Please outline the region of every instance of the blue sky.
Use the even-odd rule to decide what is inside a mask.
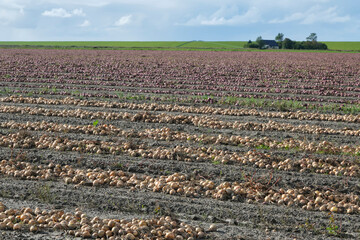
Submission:
[[[305,40],[308,35],[313,32],[317,33],[319,41],[360,41],[360,0],[303,0],[299,1],[291,0],[249,0],[130,0],[12,0],[0,0],[0,41],[169,41],[210,40],[236,41],[255,40],[257,36],[261,36],[265,39],[273,39],[280,31],[287,37],[294,40]]]

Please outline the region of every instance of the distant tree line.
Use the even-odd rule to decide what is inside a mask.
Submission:
[[[274,38],[277,43],[279,47],[279,49],[315,49],[324,50],[328,49],[327,45],[324,43],[318,42],[316,33],[311,33],[306,39],[306,41],[294,41],[288,38],[284,38],[284,33],[280,33]],[[257,41],[253,42],[251,40],[243,46],[246,48],[257,48],[262,49],[264,46],[264,41],[260,35],[256,40]]]
[[[264,46],[264,42],[261,36],[260,36],[255,40],[257,41],[253,42],[250,39],[244,46],[244,48],[257,48],[262,49]]]
[[[318,42],[316,33],[311,33],[306,39],[306,41],[300,41],[302,42],[296,41],[294,41],[288,38],[286,38],[283,40],[282,40],[284,35],[281,33],[279,33],[276,37],[275,39],[277,42],[280,48],[285,49],[317,49],[324,50],[328,49],[327,45],[324,43]],[[282,36],[281,38],[279,37]]]

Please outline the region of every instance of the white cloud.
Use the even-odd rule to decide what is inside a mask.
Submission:
[[[59,1],[63,6],[68,5],[76,5],[96,7],[100,7],[112,5],[120,5],[124,6],[128,5],[143,6],[162,9],[171,8],[181,7],[181,5],[183,5],[185,0],[170,0],[172,1],[166,0],[100,0],[60,0],[62,1],[56,0],[38,0],[36,1],[45,4],[59,4]],[[15,1],[19,1],[21,0],[17,0]],[[27,0],[23,0],[21,1],[25,1]]]
[[[90,21],[86,20],[81,24],[80,23],[79,27],[87,27],[91,25]]]
[[[17,4],[13,3],[7,3],[7,1],[3,2],[4,1],[0,1],[0,25],[7,25],[10,23],[15,21],[21,17],[24,16],[24,6],[22,5]]]
[[[243,14],[242,15],[236,14],[234,14],[234,10],[230,11],[229,8],[221,8],[209,17],[204,17],[203,15],[199,15],[195,18],[191,19],[184,24],[189,26],[204,25],[216,26],[219,25],[241,25],[259,22],[261,20],[261,16],[260,12],[257,8],[253,7],[252,7]]]
[[[84,16],[86,15],[83,11],[82,9],[75,9],[70,12],[62,8],[52,8],[54,9],[44,11],[42,14],[44,16],[52,17],[56,17],[67,18],[75,16]]]
[[[86,15],[83,11],[82,9],[75,9],[72,11],[72,15],[79,16],[85,16]]]
[[[304,33],[315,32],[323,39],[342,41],[347,39],[355,41],[360,38],[359,23],[360,16],[357,11],[358,0],[351,0],[339,2],[338,0],[303,0],[299,1],[287,0],[270,1],[266,0],[170,0],[51,0],[0,0],[0,27],[3,32],[0,38],[19,40],[25,39],[42,40],[55,40],[60,39],[67,40],[78,39],[107,40],[190,40],[194,39],[211,40],[245,40],[261,35],[268,38],[280,31],[293,39],[303,38]],[[52,27],[54,23],[51,19],[59,19],[67,21],[56,21],[56,28]],[[17,29],[23,29],[28,31],[14,31]],[[215,26],[209,32],[209,26]],[[288,22],[293,24],[284,24]]]
[[[56,17],[62,17],[64,18],[73,16],[70,14],[72,13],[67,12],[65,9],[61,8],[56,8],[58,9],[53,9],[49,11],[48,10],[43,12],[42,14],[43,16]]]
[[[112,2],[116,2],[118,0],[109,1],[101,0],[103,1],[95,0],[60,0],[62,1],[56,0],[37,0],[42,4],[55,4],[55,5],[59,4],[59,2],[63,5],[61,6],[73,5],[77,5],[94,7],[100,7],[105,6],[112,3]]]
[[[132,20],[132,15],[127,15],[125,16],[124,16],[117,20],[114,24],[116,26],[121,26],[129,24]]]
[[[350,21],[350,16],[348,15],[342,16],[341,17],[337,11],[337,7],[330,7],[326,9],[323,9],[319,6],[315,6],[304,12],[297,12],[287,16],[281,19],[274,19],[268,22],[271,23],[285,23],[295,21],[300,21],[301,24],[312,24],[317,22],[332,23],[341,23],[345,22]]]
[[[24,13],[23,9],[18,10],[8,9],[0,9],[0,25],[6,25],[24,15]]]

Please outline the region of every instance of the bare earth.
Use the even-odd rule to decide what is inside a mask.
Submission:
[[[101,171],[122,171],[128,175],[149,176],[155,179],[177,173],[184,175],[190,182],[209,180],[219,187],[223,182],[232,184],[250,182],[248,188],[258,189],[256,183],[261,183],[257,197],[252,198],[249,194],[237,194],[234,189],[218,197],[206,194],[206,188],[199,188],[196,195],[177,193],[171,194],[163,190],[156,191],[149,187],[140,188],[129,183],[120,187],[103,184],[98,185],[88,180],[88,184],[66,183],[64,177],[59,177],[48,180],[42,179],[27,179],[0,172],[0,200],[8,209],[39,208],[49,211],[62,209],[66,212],[75,212],[79,209],[91,218],[96,216],[103,219],[146,219],[167,216],[190,225],[203,228],[205,239],[360,239],[360,171],[360,155],[341,152],[335,153],[305,150],[298,147],[277,148],[264,145],[253,146],[215,142],[197,141],[192,138],[178,139],[155,138],[147,136],[125,135],[114,132],[101,134],[62,130],[38,129],[9,127],[3,125],[0,129],[0,136],[4,137],[21,132],[36,142],[43,134],[50,137],[77,141],[90,140],[95,143],[104,142],[115,144],[132,143],[134,152],[143,144],[145,149],[164,149],[171,151],[177,147],[203,149],[204,153],[210,148],[244,157],[250,150],[257,156],[269,156],[268,168],[254,163],[231,160],[222,162],[223,158],[213,158],[209,155],[196,159],[195,152],[179,154],[170,159],[137,155],[124,151],[113,154],[104,150],[100,153],[83,150],[59,150],[52,148],[41,148],[36,145],[10,147],[0,142],[0,159],[29,163],[35,166],[45,167],[51,164],[63,166],[68,165],[74,169],[97,169]],[[1,110],[0,123],[4,124],[13,121],[17,123],[39,123],[65,124],[73,126],[89,126],[95,129],[109,124],[124,131],[143,132],[147,129],[167,129],[172,132],[209,137],[221,135],[228,138],[232,136],[254,139],[267,138],[278,142],[291,139],[317,144],[327,141],[337,148],[346,145],[356,148],[360,145],[359,135],[343,134],[316,133],[293,131],[224,128],[214,128],[204,125],[196,125],[189,122],[159,121],[150,122],[143,119],[118,119],[92,118],[88,116],[60,116],[26,111],[18,112],[8,112]],[[38,103],[20,102],[4,100],[8,96],[21,97],[13,93],[2,93],[0,106],[38,108],[61,112],[65,110],[85,110],[91,112],[122,113],[157,116],[162,113],[171,116],[209,117],[209,119],[233,123],[237,121],[241,123],[266,123],[270,120],[280,124],[306,125],[336,130],[348,129],[359,130],[360,122],[308,120],[253,116],[238,116],[174,111],[133,109],[127,108]],[[83,239],[70,234],[69,229],[44,228],[36,232],[29,232],[26,226],[21,230],[3,229],[0,233],[0,239]],[[354,166],[353,176],[341,170],[335,175],[328,171],[323,173],[315,171],[322,167],[305,169],[295,162],[306,158],[327,161],[332,158],[334,166]],[[359,207],[348,214],[346,205],[335,211],[329,209],[321,210],[314,204],[306,210],[307,202],[316,200],[315,191],[323,192],[319,196],[325,199],[329,195],[339,196],[339,201],[333,200],[334,204],[338,204],[341,200]],[[304,205],[297,200],[292,204],[266,199],[269,189],[282,194],[280,190],[301,189],[308,187],[302,194],[307,199]],[[137,104],[151,104],[150,100],[109,99],[84,97],[80,100],[91,100],[103,102],[133,102]],[[272,161],[279,162],[287,159],[294,163],[291,169],[272,168]],[[41,94],[46,99],[64,99],[65,96],[53,94]],[[193,104],[179,102],[178,105],[200,107],[208,104],[204,103]],[[222,105],[209,105],[213,107],[241,109],[241,107]],[[24,97],[37,99],[40,95],[23,95]],[[13,73],[2,69],[2,75]],[[215,229],[208,229],[212,225],[216,225]],[[267,108],[258,111],[268,112]],[[351,196],[356,198],[350,203]],[[166,239],[163,235],[157,239]],[[119,235],[118,239],[126,238]]]

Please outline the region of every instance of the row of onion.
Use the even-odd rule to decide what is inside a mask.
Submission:
[[[185,239],[189,240],[196,239],[200,239],[206,237],[204,229],[173,219],[169,216],[157,218],[143,219],[133,219],[129,220],[123,219],[102,219],[97,216],[93,217],[88,216],[79,209],[75,209],[75,212],[66,212],[63,210],[42,210],[37,207],[34,209],[27,207],[21,209],[7,208],[4,204],[0,202],[0,229],[3,230],[29,231],[34,233],[46,230],[65,231],[68,235],[72,235],[76,237],[99,239],[117,240],[124,239],[128,240],[149,239],[175,239],[180,240]],[[207,231],[212,231],[216,230],[216,225],[211,225]]]
[[[14,148],[26,148],[53,149],[57,151],[74,151],[83,153],[112,154],[116,155],[125,154],[135,157],[141,157],[149,159],[155,159],[185,161],[210,161],[224,164],[228,163],[250,165],[255,165],[261,168],[276,169],[290,171],[302,171],[313,170],[319,173],[325,173],[333,175],[342,175],[354,177],[358,177],[360,174],[359,164],[354,161],[346,161],[339,158],[329,158],[323,159],[310,157],[299,159],[284,159],[268,154],[259,153],[254,150],[243,153],[233,151],[217,149],[212,147],[197,147],[189,146],[189,147],[177,145],[176,147],[152,147],[148,146],[144,143],[135,143],[130,140],[109,141],[91,140],[78,140],[57,136],[49,136],[45,133],[39,137],[33,136],[28,132],[24,131],[1,136],[0,139],[0,146]],[[319,149],[323,149],[329,146],[327,142],[322,142]]]
[[[249,203],[266,203],[291,206],[294,205],[301,207],[305,210],[328,211],[342,213],[360,213],[360,203],[359,196],[352,194],[344,194],[339,192],[326,190],[318,190],[308,187],[289,189],[277,189],[274,185],[278,182],[273,182],[258,180],[253,180],[256,178],[247,176],[245,182],[217,182],[209,179],[205,179],[198,176],[189,176],[185,174],[176,173],[166,176],[161,176],[155,177],[148,175],[131,173],[120,170],[104,170],[100,168],[92,169],[76,169],[69,165],[62,166],[58,164],[36,165],[27,162],[12,160],[2,160],[0,163],[0,173],[4,175],[22,179],[33,180],[53,180],[61,179],[67,184],[74,184],[82,186],[109,186],[121,188],[127,188],[133,191],[140,191],[142,190],[189,197],[207,197],[221,200],[246,201]]]
[[[255,116],[269,118],[295,119],[302,120],[338,121],[360,123],[360,115],[356,115],[348,114],[344,115],[336,114],[326,114],[306,112],[299,111],[293,112],[269,112],[245,108],[238,109],[234,108],[223,108],[207,106],[195,107],[197,106],[182,106],[174,104],[143,103],[117,102],[113,101],[85,100],[76,99],[71,97],[67,97],[59,99],[54,99],[39,97],[27,97],[12,95],[12,96],[0,98],[1,102],[25,103],[32,104],[61,105],[65,105],[88,106],[106,108],[118,108],[149,111],[160,111],[175,112],[217,115],[244,116]]]

